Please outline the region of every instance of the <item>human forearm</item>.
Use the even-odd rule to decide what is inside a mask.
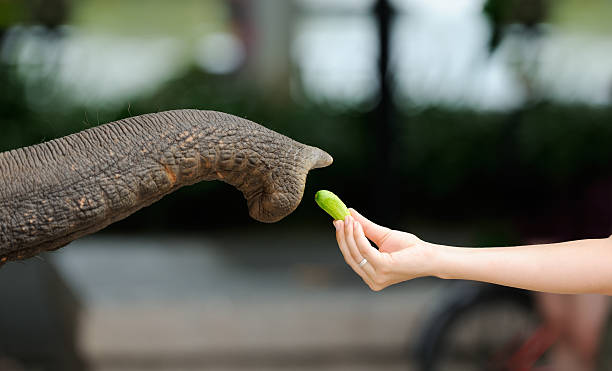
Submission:
[[[466,248],[438,245],[426,242],[411,234],[376,225],[351,208],[351,216],[346,217],[344,221],[335,221],[336,237],[341,251],[346,261],[351,267],[372,289],[377,291],[393,284],[424,276],[435,276],[447,279],[460,279],[481,281],[545,292],[558,293],[596,293],[612,295],[612,238],[581,240],[552,244],[509,247],[483,248]],[[368,239],[378,245],[378,250],[371,245]]]
[[[559,293],[599,293],[612,295],[612,238],[573,241],[552,244],[489,248],[464,248],[430,244],[434,252],[430,270],[431,274],[440,278],[476,280],[540,291]]]

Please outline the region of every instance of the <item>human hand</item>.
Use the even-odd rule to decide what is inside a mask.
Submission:
[[[351,214],[343,220],[333,221],[336,228],[336,239],[346,262],[368,285],[372,290],[377,291],[396,283],[427,275],[427,267],[433,247],[412,234],[399,231],[380,226],[368,220],[353,209],[349,209]],[[371,245],[368,238],[380,248],[378,250]],[[364,264],[360,264],[364,259],[368,261]]]

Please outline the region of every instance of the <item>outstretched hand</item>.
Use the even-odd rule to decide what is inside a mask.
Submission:
[[[337,242],[346,262],[364,281],[373,291],[379,291],[386,287],[399,282],[427,275],[426,269],[428,258],[431,252],[429,245],[418,238],[414,235],[380,226],[368,220],[353,209],[349,209],[351,214],[343,220],[334,221]],[[372,246],[368,239],[378,246],[378,250]]]
[[[423,241],[411,234],[376,225],[350,208],[350,216],[334,222],[337,241],[345,260],[373,291],[378,291],[396,283],[424,276],[434,276],[446,279],[467,279],[538,291],[567,294],[586,293],[597,293],[612,295],[612,272],[609,268],[612,257],[612,236],[607,238],[577,240],[551,244],[482,248],[457,247],[434,244]],[[371,245],[370,241],[377,245],[378,249]]]

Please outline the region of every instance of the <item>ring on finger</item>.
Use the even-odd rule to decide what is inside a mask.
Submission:
[[[359,267],[363,267],[366,263],[368,263],[367,259],[365,258],[363,258],[359,264],[358,263]]]

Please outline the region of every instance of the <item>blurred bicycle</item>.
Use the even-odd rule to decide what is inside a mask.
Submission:
[[[492,371],[500,371],[553,370],[548,367],[550,349],[557,343],[561,334],[540,317],[533,295],[530,291],[483,283],[467,281],[457,281],[452,283],[448,291],[452,293],[442,303],[426,321],[416,347],[416,358],[421,371],[475,370]]]

